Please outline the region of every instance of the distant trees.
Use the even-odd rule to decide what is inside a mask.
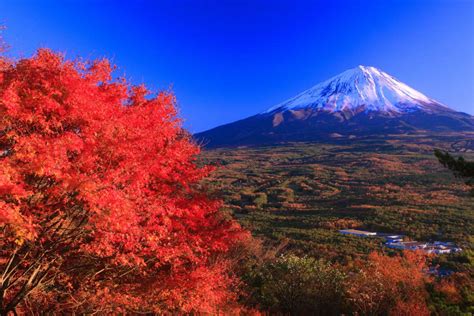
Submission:
[[[470,161],[466,161],[463,157],[455,157],[448,153],[437,149],[433,152],[443,166],[451,170],[456,177],[464,179],[466,184],[472,187],[471,193],[474,197],[474,162]]]
[[[253,202],[258,209],[262,209],[264,206],[264,205],[268,203],[268,199],[266,193],[262,192],[258,192],[260,193],[257,193],[253,201]]]
[[[221,202],[208,199],[199,188],[199,181],[210,171],[208,167],[198,168],[194,161],[200,149],[192,143],[176,117],[174,94],[163,92],[151,96],[144,86],[132,86],[123,79],[112,79],[111,66],[107,60],[73,62],[50,50],[40,49],[35,56],[14,62],[0,56],[0,315],[11,313],[39,313],[45,311],[52,313],[181,313],[226,311],[237,306],[235,287],[237,281],[232,275],[225,253],[247,235],[234,221],[223,218],[218,211]]]

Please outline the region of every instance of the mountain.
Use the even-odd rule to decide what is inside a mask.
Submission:
[[[261,113],[232,123],[223,125],[195,135],[196,139],[208,147],[272,144],[300,141],[314,141],[346,138],[351,139],[359,137],[391,135],[392,134],[407,134],[457,132],[474,132],[474,117],[465,113],[457,112],[417,91],[386,73],[374,67],[358,66],[331,78],[309,89],[286,101],[276,105]]]

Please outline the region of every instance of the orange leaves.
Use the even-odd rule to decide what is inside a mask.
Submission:
[[[153,96],[144,86],[132,87],[123,79],[112,80],[110,63],[106,60],[87,62],[66,61],[62,55],[43,49],[31,58],[23,59],[0,71],[0,111],[2,115],[0,129],[0,220],[2,244],[0,263],[16,251],[24,256],[24,266],[17,266],[19,276],[24,271],[25,283],[32,269],[27,269],[30,264],[54,268],[54,281],[67,280],[76,286],[57,285],[67,290],[48,293],[33,290],[28,299],[43,303],[57,296],[68,302],[71,291],[88,298],[84,304],[92,304],[94,295],[123,297],[122,303],[97,300],[105,310],[112,311],[127,300],[146,310],[161,311],[200,311],[215,303],[224,304],[235,298],[230,291],[232,282],[224,265],[210,264],[212,258],[224,253],[247,234],[234,222],[219,217],[220,202],[210,200],[196,189],[200,180],[208,174],[210,167],[198,168],[194,162],[199,149],[181,127],[176,114],[174,94],[164,91]],[[148,282],[160,282],[170,287],[154,294],[144,293],[140,290],[145,275]],[[75,304],[77,312],[89,312],[96,307]],[[173,293],[173,299],[162,302],[161,293]],[[89,284],[94,279],[92,288],[81,288],[80,284]],[[8,297],[18,294],[13,287]],[[32,261],[32,254],[44,261]],[[161,302],[156,306],[150,306],[151,302]],[[25,244],[14,243],[21,238]],[[212,279],[215,284],[205,285]]]
[[[435,292],[441,294],[446,300],[448,302],[452,304],[460,304],[463,300],[463,293],[473,293],[474,285],[472,281],[472,277],[467,273],[462,273],[458,272],[450,275],[441,279],[435,284],[434,288]]]
[[[358,271],[350,276],[348,286],[348,294],[351,302],[357,310],[363,314],[383,314],[390,313],[394,315],[429,315],[429,311],[426,306],[426,301],[427,294],[425,288],[426,276],[424,272],[425,267],[426,258],[422,253],[412,252],[407,252],[402,256],[394,256],[392,257],[374,252],[369,255],[368,261],[358,261],[356,265]]]
[[[0,227],[9,228],[3,236],[4,242],[13,242],[14,244],[21,245],[23,244],[25,240],[33,240],[37,235],[34,224],[31,217],[27,217],[21,214],[19,207],[4,202],[0,200]]]
[[[7,165],[0,169],[0,199],[1,197],[5,198],[7,196],[13,199],[17,198],[24,197],[27,193],[23,184],[19,178],[19,176],[14,168],[12,168]],[[8,158],[3,158],[6,160]]]

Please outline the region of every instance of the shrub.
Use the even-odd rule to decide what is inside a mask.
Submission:
[[[340,314],[344,305],[344,296],[343,283],[345,276],[341,271],[323,260],[319,260],[309,257],[300,257],[292,255],[287,255],[268,262],[262,266],[260,271],[255,276],[253,281],[256,288],[255,296],[263,308],[271,312],[280,312],[294,314],[335,315]]]

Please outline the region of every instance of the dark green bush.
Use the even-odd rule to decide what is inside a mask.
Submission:
[[[280,257],[263,265],[260,270],[254,274],[252,280],[255,287],[255,292],[254,297],[260,303],[262,308],[271,312],[280,312],[301,315],[311,314],[312,315],[338,315],[343,312],[344,300],[344,294],[343,283],[345,276],[341,271],[322,260],[318,260],[310,257],[300,257],[292,255]]]

